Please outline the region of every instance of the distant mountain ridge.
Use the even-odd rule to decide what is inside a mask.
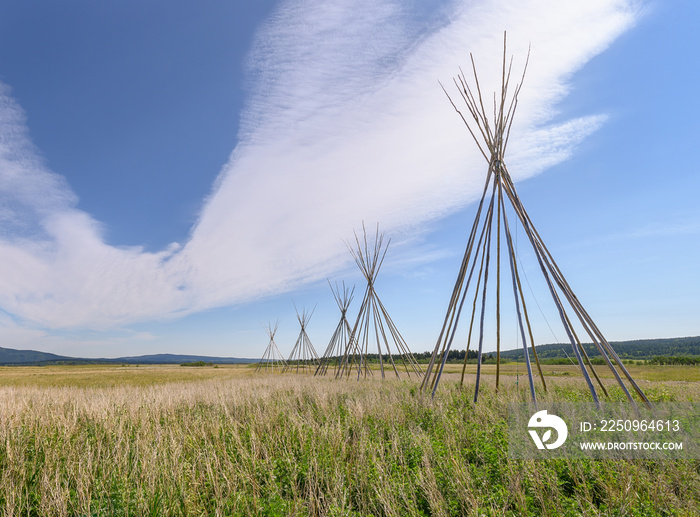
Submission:
[[[208,362],[216,364],[231,364],[254,363],[259,361],[259,359],[224,357],[203,356],[195,355],[163,354],[148,355],[124,357],[116,359],[113,361],[131,364],[179,364],[189,362],[195,362],[199,361]]]
[[[68,364],[178,364],[202,361],[206,363],[221,364],[245,364],[256,363],[260,359],[252,358],[219,357],[181,354],[156,354],[115,358],[78,358],[31,350],[22,350],[0,347],[0,366]],[[650,359],[656,356],[700,356],[700,336],[692,337],[648,339],[609,342],[621,359]],[[541,344],[536,347],[538,355],[541,359],[565,358],[572,355],[570,343]],[[501,357],[515,361],[524,360],[523,349],[501,350]],[[597,348],[591,343],[583,343],[584,348],[591,357],[599,355]],[[431,353],[426,352],[428,358]]]
[[[0,365],[13,364],[17,364],[58,361],[73,359],[55,354],[29,350],[19,350],[0,347]]]
[[[700,355],[700,336],[692,337],[648,339],[625,341],[611,341],[610,344],[621,359],[650,359],[656,356],[693,356]],[[535,346],[539,359],[565,358],[573,354],[570,343],[555,343]],[[524,360],[523,349],[514,349],[506,351],[501,351],[501,357],[515,361]],[[591,357],[599,355],[597,347],[591,343],[584,343],[583,347]]]
[[[227,357],[217,357],[194,355],[172,354],[157,354],[138,356],[132,356],[116,358],[78,358],[31,350],[20,350],[0,347],[0,366],[29,365],[74,364],[178,364],[201,361],[216,364],[235,364],[254,363],[260,361],[258,359]]]

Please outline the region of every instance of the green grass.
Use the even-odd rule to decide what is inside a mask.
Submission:
[[[340,381],[303,375],[253,375],[250,368],[184,368],[172,367],[84,368],[78,376],[70,366],[36,372],[33,380],[22,383],[0,371],[0,511],[4,515],[398,515],[640,515],[697,515],[700,511],[700,461],[526,461],[507,458],[507,403],[528,398],[523,382],[516,385],[514,376],[506,377],[499,393],[495,393],[491,376],[484,381],[479,405],[470,404],[472,386],[460,389],[453,374],[446,376],[434,401],[419,395],[416,381]],[[700,388],[692,383],[644,382],[652,400],[697,400]],[[586,392],[578,379],[552,376],[549,399],[586,399]],[[82,384],[87,374],[92,385]]]

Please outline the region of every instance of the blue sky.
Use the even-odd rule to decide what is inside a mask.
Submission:
[[[279,319],[278,344],[288,354],[299,332],[293,305],[317,308],[307,330],[318,351],[324,350],[339,315],[325,278],[357,284],[354,315],[364,286],[344,243],[363,222],[379,225],[393,240],[376,288],[413,351],[432,350],[455,278],[485,174],[485,163],[441,90],[474,53],[486,90],[496,90],[504,29],[519,71],[530,43],[533,49],[506,158],[520,196],[579,299],[610,340],[698,335],[700,307],[698,173],[697,26],[700,8],[691,0],[666,2],[591,1],[582,6],[552,1],[272,2],[63,2],[6,0],[0,4],[0,307],[0,346],[96,357],[166,352],[249,357],[261,356],[267,341],[262,323]],[[529,262],[524,240],[518,247],[537,307],[540,343],[564,339]]]

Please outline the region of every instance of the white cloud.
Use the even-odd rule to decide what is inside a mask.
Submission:
[[[259,33],[251,54],[250,99],[242,120],[240,143],[221,173],[186,244],[155,253],[106,245],[97,222],[75,208],[75,197],[62,179],[46,170],[29,143],[21,112],[5,89],[0,91],[0,164],[3,231],[0,236],[0,307],[20,319],[49,328],[99,328],[182,314],[220,305],[243,302],[328,276],[347,264],[349,257],[343,241],[365,220],[393,234],[440,217],[471,201],[482,188],[484,161],[436,82],[448,84],[461,66],[469,66],[468,52],[475,54],[482,84],[489,92],[498,87],[503,30],[508,30],[509,52],[516,56],[516,68],[522,66],[530,41],[532,56],[512,135],[509,168],[516,179],[532,175],[568,157],[575,145],[605,120],[598,115],[551,124],[572,73],[605,48],[635,20],[634,8],[622,1],[559,2],[555,0],[452,2],[423,26],[402,2],[331,2],[292,0],[283,3]]]

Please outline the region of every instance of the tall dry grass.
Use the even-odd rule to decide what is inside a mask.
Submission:
[[[304,376],[247,376],[145,386],[98,388],[14,386],[0,388],[0,510],[3,515],[589,515],[697,515],[700,511],[700,466],[699,462],[519,461],[508,459],[506,425],[508,402],[528,395],[510,382],[497,395],[487,381],[479,405],[471,405],[471,395],[447,378],[434,402],[419,395],[415,381],[338,381]],[[586,394],[576,380],[556,379],[548,396],[575,398]],[[653,398],[689,397],[688,390],[659,384],[650,393]]]

